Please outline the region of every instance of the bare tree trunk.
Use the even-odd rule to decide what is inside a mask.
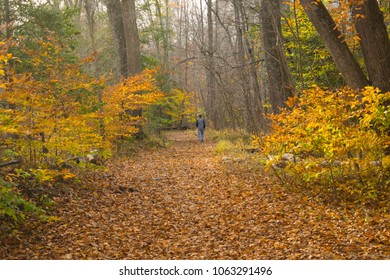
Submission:
[[[261,7],[261,15],[262,33],[263,49],[265,53],[265,60],[268,79],[268,96],[274,113],[277,113],[281,107],[285,107],[285,102],[289,96],[292,96],[292,88],[293,88],[289,71],[283,47],[283,40],[281,32],[280,5],[280,0],[275,1],[263,0]]]
[[[159,24],[160,32],[164,32],[163,37],[162,35],[163,41],[163,53],[161,54],[160,46],[160,42],[157,42],[158,48],[158,56],[160,60],[164,62],[165,57],[165,47],[164,49],[165,43],[165,35],[164,26],[163,17],[161,9],[161,3],[158,1],[160,0],[154,0],[154,3],[156,8],[156,12],[159,22]],[[165,68],[165,64],[163,62],[163,66],[161,67]]]
[[[326,47],[329,51],[338,69],[343,77],[346,84],[352,88],[357,89],[361,88],[369,84],[369,83],[363,72],[343,38],[340,32],[336,27],[335,23],[324,5],[322,1],[310,0],[300,0],[301,4],[312,23],[323,40]]]
[[[91,41],[91,44],[93,53],[97,53],[96,41],[95,36],[96,31],[95,28],[96,24],[95,20],[96,2],[95,0],[84,0],[84,6],[86,13],[87,20],[88,26],[88,30]],[[103,94],[101,89],[97,89],[98,93],[97,94],[98,100],[100,107],[99,111],[103,114]],[[94,61],[93,65],[93,69],[95,77],[98,78],[100,77],[100,70],[98,65],[98,61]],[[105,125],[103,119],[100,119],[100,135],[104,136]]]
[[[207,57],[207,87],[208,93],[207,100],[207,104],[206,109],[208,107],[209,117],[217,129],[219,125],[218,120],[216,108],[216,87],[215,76],[214,45],[214,24],[212,14],[212,0],[207,0],[207,12],[208,34],[208,41],[206,59]]]
[[[132,76],[141,72],[142,71],[141,62],[140,46],[140,42],[137,24],[136,17],[135,0],[122,0],[122,17],[124,29],[126,44],[127,60],[127,64],[128,74]]]
[[[95,22],[94,13],[93,0],[84,0],[84,6],[86,13],[88,29],[88,31],[91,41],[92,49],[94,53],[96,51],[95,32]]]
[[[369,79],[373,86],[380,88],[384,92],[390,91],[390,42],[384,21],[384,18],[376,0],[364,0],[361,4],[354,7],[355,26],[360,38],[360,43]]]
[[[246,51],[244,46],[245,36],[244,32],[246,28],[245,24],[245,20],[242,11],[242,0],[233,0],[235,15],[235,22],[237,47],[237,51],[238,73],[240,77],[240,81],[239,83],[242,89],[242,93],[244,100],[246,117],[245,115],[245,125],[248,130],[252,130],[256,122],[254,119],[252,109],[253,106],[251,96],[251,92],[250,71],[248,71],[248,68],[246,56]]]
[[[169,0],[165,0],[165,22],[164,31],[163,42],[164,54],[164,58],[163,63],[165,68],[168,69],[170,68],[169,64],[169,54],[170,34],[170,17]]]
[[[184,4],[185,26],[184,30],[185,34],[185,60],[188,60],[189,58],[189,24],[190,26],[189,20],[188,9],[188,5],[185,0],[184,0]],[[184,84],[186,88],[188,85],[188,65],[189,64],[185,63],[184,78]]]
[[[154,0],[155,8],[156,6],[156,11],[159,22],[159,26],[161,34],[162,48],[162,55],[159,51],[159,58],[161,61],[161,67],[164,73],[168,77],[167,82],[170,82],[171,78],[170,63],[170,21],[171,13],[169,5],[170,5],[170,0],[165,0],[160,2],[159,0]]]
[[[118,53],[118,59],[119,73],[123,78],[128,76],[127,62],[126,41],[124,27],[122,17],[121,4],[120,0],[107,0],[107,9],[110,21],[112,27],[114,40],[117,47]]]
[[[301,37],[300,32],[300,23],[298,19],[297,8],[297,1],[299,0],[293,0],[293,9],[295,25],[295,33],[296,39],[298,46],[298,67],[297,65],[298,76],[301,83],[301,89],[305,88],[304,74],[303,71],[303,53]]]
[[[93,53],[97,53],[96,38],[95,39],[96,28],[95,15],[96,5],[96,1],[94,0],[84,0],[84,6],[86,14],[87,19],[88,31],[91,42],[91,45]],[[95,77],[99,77],[100,76],[97,61],[94,61],[94,65],[93,63]]]
[[[10,38],[12,33],[11,28],[11,17],[10,4],[9,0],[4,0],[4,6],[2,5],[4,8],[4,17],[5,23],[4,21],[6,33],[5,35],[7,40],[8,39]]]
[[[265,122],[263,108],[263,101],[261,95],[258,74],[257,70],[259,62],[260,61],[256,61],[253,44],[250,40],[250,36],[246,36],[244,35],[242,39],[245,44],[245,48],[247,60],[247,65],[250,82],[252,85],[252,93],[249,98],[249,104],[250,108],[249,111],[251,115],[249,120],[254,122],[249,125],[249,129],[253,132],[257,131],[265,128]],[[241,21],[241,30],[249,30],[249,25],[247,17],[245,13],[243,2],[239,0],[239,9]]]
[[[172,66],[172,70],[177,73],[179,82],[181,87],[186,88],[188,87],[188,61],[194,59],[189,57],[189,38],[188,31],[189,33],[188,8],[188,3],[184,0],[180,0],[179,21],[179,28],[177,36],[178,36],[177,42],[178,48],[177,53],[179,62]],[[179,66],[181,70],[177,71],[175,68]]]

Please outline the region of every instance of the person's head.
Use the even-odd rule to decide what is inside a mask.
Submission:
[[[197,116],[200,118],[202,118],[202,115],[200,114]]]

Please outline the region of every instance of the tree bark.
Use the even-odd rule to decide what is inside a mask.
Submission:
[[[128,74],[131,76],[139,73],[142,71],[141,62],[140,46],[140,42],[137,24],[136,17],[135,0],[122,0],[122,18],[123,22],[126,45],[127,59],[127,64]]]
[[[212,15],[212,0],[207,0],[207,13],[208,35],[208,41],[206,59],[207,57],[207,89],[208,93],[207,98],[207,107],[210,114],[209,117],[216,128],[219,124],[217,119],[216,102],[216,83],[215,76],[214,47],[214,23]]]
[[[84,6],[86,14],[88,29],[89,36],[91,41],[92,53],[97,54],[96,33],[96,23],[95,18],[96,8],[96,4],[95,0],[84,0]],[[100,72],[99,65],[97,60],[95,60],[93,64],[93,70],[96,78],[100,77]]]
[[[10,4],[9,0],[5,0],[4,2],[4,6],[2,5],[4,9],[4,15],[6,35],[6,39],[8,39],[10,38],[12,33],[11,28],[11,17]]]
[[[119,73],[123,78],[128,76],[127,62],[126,41],[124,27],[122,19],[121,4],[120,0],[107,0],[107,9],[114,37],[114,39],[117,49],[118,55],[118,59]]]
[[[355,26],[360,38],[360,43],[369,79],[373,86],[377,87],[385,92],[390,91],[390,42],[384,21],[384,18],[376,0],[364,0],[361,4],[354,7]]]
[[[244,35],[242,38],[245,44],[245,48],[247,60],[247,65],[251,83],[252,85],[252,93],[250,97],[249,106],[251,115],[249,119],[254,122],[248,125],[250,131],[254,132],[265,129],[265,125],[264,112],[262,104],[264,103],[261,96],[258,74],[259,61],[255,58],[255,51],[253,41],[251,41],[251,36]],[[249,30],[250,26],[247,15],[246,16],[243,0],[239,4],[239,9],[240,13],[242,30]]]
[[[326,47],[330,53],[338,69],[347,85],[354,89],[359,89],[369,84],[369,82],[363,72],[343,38],[340,31],[336,27],[336,25],[322,1],[310,0],[300,0],[305,12],[323,40]]]
[[[278,113],[280,108],[285,107],[285,102],[289,96],[292,96],[292,83],[283,47],[283,40],[281,30],[280,5],[280,0],[274,1],[266,0],[262,0],[261,7],[261,14],[262,36],[263,49],[265,53],[265,60],[268,78],[268,96],[274,113]]]
[[[253,110],[255,106],[254,107],[252,96],[253,90],[251,86],[251,77],[250,52],[248,53],[247,45],[244,45],[244,42],[247,43],[245,37],[245,32],[247,28],[246,21],[243,10],[243,5],[242,0],[234,0],[235,22],[237,49],[236,58],[238,65],[239,84],[242,90],[242,94],[244,101],[245,107],[246,120],[245,124],[248,131],[255,131],[256,122]]]
[[[165,68],[168,69],[170,68],[169,52],[170,40],[170,17],[169,0],[165,0],[165,19],[164,34],[163,38],[164,56],[163,63]]]

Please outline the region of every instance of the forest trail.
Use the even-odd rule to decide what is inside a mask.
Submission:
[[[253,165],[241,159],[227,159],[215,153],[215,143],[208,141],[202,144],[197,143],[195,131],[187,132],[174,132],[167,134],[173,143],[170,147],[143,151],[133,157],[112,162],[108,172],[101,173],[91,186],[76,195],[65,195],[56,197],[59,221],[47,223],[16,241],[4,243],[0,252],[1,259],[385,259],[389,257],[389,242],[386,224],[373,220],[366,222],[352,216],[342,216],[334,210],[317,204],[306,197],[287,193],[273,183],[271,179],[253,170]]]

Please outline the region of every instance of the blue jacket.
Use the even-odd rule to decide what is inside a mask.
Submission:
[[[206,121],[202,118],[198,118],[200,119],[197,119],[196,123],[196,127],[200,130],[202,130],[206,128]]]

